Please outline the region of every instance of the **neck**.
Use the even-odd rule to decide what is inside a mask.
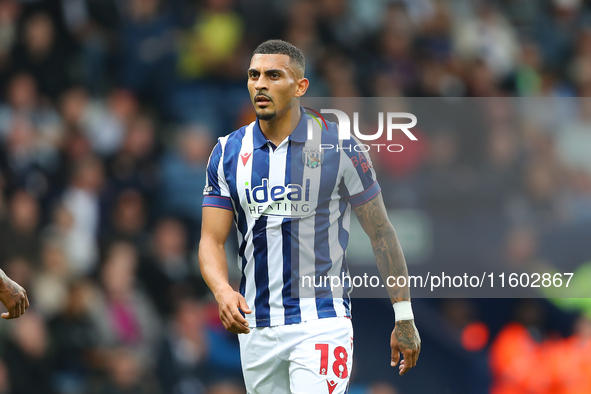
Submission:
[[[295,106],[297,119],[295,119],[295,123],[292,123],[292,107],[290,106],[284,112],[278,113],[272,120],[258,120],[261,130],[267,139],[277,146],[290,135],[300,119],[301,115],[299,106]]]

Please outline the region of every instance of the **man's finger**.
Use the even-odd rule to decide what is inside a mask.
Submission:
[[[236,307],[231,313],[234,320],[238,322],[242,325],[246,327],[248,327],[248,323],[244,317],[240,313],[238,309]]]
[[[3,318],[8,320],[9,318],[10,320],[10,314],[7,312],[5,312],[0,315]]]
[[[252,313],[251,309],[248,306],[243,296],[241,295],[240,294],[239,301],[239,306],[240,310],[246,314],[248,314]]]
[[[229,327],[228,320],[225,315],[221,310],[219,316],[220,320],[224,326],[225,329],[228,329]]]
[[[403,356],[403,362],[401,362],[401,365],[402,367],[399,372],[399,375],[403,375],[408,372],[412,364],[412,361],[410,355],[407,353],[403,353],[402,358]]]
[[[402,363],[401,361],[401,367],[402,367],[399,372],[400,377],[401,376],[407,373],[410,368],[408,367],[409,363],[407,362]]]
[[[240,322],[236,320],[233,320],[232,322],[232,326],[239,330],[241,331],[239,332],[247,332],[249,331],[248,327],[247,327]]]
[[[234,326],[239,330],[240,330],[240,333],[244,333],[249,332],[248,326],[248,322],[246,320],[240,313],[237,308],[234,308],[234,309],[229,317],[232,324]]]
[[[22,316],[25,312],[25,304],[24,302],[20,302],[20,313]]]
[[[232,326],[234,328],[237,330],[237,333],[249,333],[250,331],[248,328],[239,322],[235,320],[234,319]]]
[[[28,308],[30,304],[29,303],[28,296],[25,295],[25,309],[27,309]]]
[[[403,375],[414,366],[414,362],[413,351],[411,350],[407,350],[403,352],[404,363],[404,367],[400,371],[400,375]]]
[[[227,332],[228,331],[235,334],[239,334],[239,333],[236,329],[235,327],[231,326],[227,328]]]
[[[229,308],[225,308],[222,312],[225,322],[225,328],[231,332],[236,333],[247,333],[250,331],[247,327],[248,323],[246,321],[236,308],[233,312]]]
[[[406,360],[407,360],[406,364],[409,370],[410,369],[414,366],[414,353],[412,350],[408,350],[402,354],[404,354],[405,361]]]
[[[399,361],[400,357],[400,356],[397,344],[391,344],[391,366],[393,367],[397,365]]]
[[[20,311],[17,306],[16,303],[12,309],[11,307],[10,314],[10,318],[18,318],[20,315]]]

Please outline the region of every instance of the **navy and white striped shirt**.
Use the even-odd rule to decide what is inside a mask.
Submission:
[[[242,274],[239,290],[253,312],[245,316],[251,327],[275,326],[329,317],[350,317],[349,286],[331,292],[330,285],[311,289],[313,297],[298,296],[301,276],[310,275],[318,277],[349,275],[345,252],[348,244],[351,207],[361,205],[377,196],[380,190],[368,155],[353,149],[357,143],[356,139],[338,140],[337,124],[328,121],[328,128],[314,134],[314,139],[307,141],[307,123],[310,118],[303,110],[300,122],[291,135],[276,147],[266,139],[259,126],[258,120],[219,139],[209,159],[203,206],[232,210],[238,231],[239,251],[238,264]],[[333,145],[333,149],[319,150],[319,144]]]

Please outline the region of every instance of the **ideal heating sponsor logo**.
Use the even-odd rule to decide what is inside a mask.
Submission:
[[[257,218],[264,215],[269,216],[298,217],[307,216],[310,212],[311,205],[310,202],[310,179],[304,179],[304,185],[294,184],[270,186],[268,178],[264,178],[259,186],[253,187],[246,181],[245,195],[248,211],[252,217]]]
[[[386,133],[387,141],[392,141],[392,136],[395,131],[401,131],[412,141],[417,141],[416,137],[410,130],[417,125],[417,120],[416,116],[410,113],[402,112],[388,112],[384,115],[383,111],[378,113],[378,130],[373,134],[362,134],[359,128],[359,112],[353,112],[353,131],[356,137],[361,141],[374,141],[380,138],[384,132],[384,123],[386,123]],[[351,122],[349,117],[345,112],[335,109],[321,109],[320,113],[310,108],[306,107],[304,108],[310,112],[308,113],[313,119],[308,119],[307,128],[307,139],[312,141],[314,137],[314,118],[321,131],[325,126],[328,130],[327,122],[321,114],[332,114],[337,117],[338,127],[338,140],[347,140],[351,139]],[[353,144],[345,148],[338,145],[328,144],[319,144],[320,150],[340,149],[359,152],[369,152],[370,150],[385,151],[394,153],[402,151],[404,147],[400,144],[370,143],[362,143],[358,144]],[[404,123],[397,123],[402,119],[406,119],[410,122]]]

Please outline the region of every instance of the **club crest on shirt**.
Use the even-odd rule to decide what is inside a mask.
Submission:
[[[302,151],[302,159],[304,164],[308,167],[313,169],[319,167],[322,163],[324,159],[324,152],[320,148],[304,147]]]

